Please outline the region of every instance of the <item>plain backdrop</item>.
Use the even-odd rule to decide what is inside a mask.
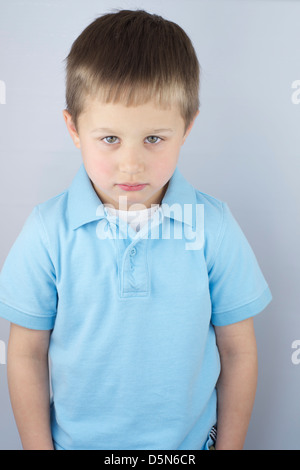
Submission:
[[[300,204],[300,110],[295,87],[300,77],[300,2],[290,0],[146,0],[142,1],[66,0],[0,0],[0,270],[13,243],[34,206],[61,192],[69,186],[81,163],[80,151],[76,149],[66,129],[62,114],[65,104],[64,87],[65,73],[63,60],[67,55],[73,42],[83,29],[98,16],[116,9],[142,9],[159,14],[183,27],[192,40],[201,64],[200,114],[190,135],[182,149],[178,166],[182,173],[197,189],[227,202],[253,248],[273,295],[273,301],[255,320],[259,357],[259,381],[254,409],[246,442],[245,449],[300,449],[299,408],[300,366],[292,362],[292,343],[300,338],[299,306],[300,302],[299,248],[300,232],[299,208]],[[0,359],[0,449],[21,449],[20,441],[9,401],[5,366]],[[8,340],[9,323],[0,318],[0,336],[2,356]]]

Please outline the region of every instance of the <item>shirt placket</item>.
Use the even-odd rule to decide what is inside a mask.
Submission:
[[[119,221],[119,236],[115,238],[117,249],[118,276],[119,280],[119,292],[120,298],[141,297],[146,297],[150,295],[150,273],[148,259],[148,254],[151,230],[156,227],[161,223],[161,216],[156,212],[152,220],[137,233],[123,221]]]

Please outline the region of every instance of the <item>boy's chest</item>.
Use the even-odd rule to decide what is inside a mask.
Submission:
[[[76,356],[87,353],[85,348],[82,352],[83,345],[89,344],[88,350],[101,352],[109,350],[123,358],[130,356],[129,362],[146,350],[146,356],[153,359],[153,340],[157,347],[156,364],[161,360],[159,351],[168,346],[169,354],[184,358],[189,350],[198,351],[200,343],[204,345],[206,340],[201,341],[201,337],[206,337],[211,318],[211,303],[207,270],[203,250],[195,251],[185,249],[184,240],[160,240],[142,239],[134,242],[130,239],[120,240],[99,240],[93,244],[90,239],[89,243],[70,243],[68,248],[62,251],[57,262],[60,266],[60,274],[57,281],[58,301],[56,323],[54,336],[56,340],[62,334],[65,349],[71,340],[76,346]],[[65,335],[66,330],[71,332],[70,337]]]
[[[100,240],[94,237],[86,237],[86,241],[79,239],[82,234],[78,234],[76,239],[72,243],[66,244],[64,250],[59,250],[59,256],[57,260],[59,271],[57,286],[58,292],[60,298],[70,294],[73,298],[89,294],[92,298],[96,295],[107,299],[112,296],[120,301],[132,298],[140,298],[159,297],[171,300],[180,296],[189,302],[193,299],[199,301],[208,292],[208,280],[207,267],[203,250],[187,250],[184,239],[156,239],[104,239]]]

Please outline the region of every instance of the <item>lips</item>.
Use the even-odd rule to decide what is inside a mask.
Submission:
[[[133,183],[135,184],[129,183],[124,183],[122,184],[118,184],[118,187],[123,190],[126,191],[139,191],[145,188],[146,186],[146,184],[140,183]]]
[[[141,186],[145,184],[143,183],[129,183],[125,182],[125,183],[118,184],[124,186],[129,186],[131,187],[136,186]]]

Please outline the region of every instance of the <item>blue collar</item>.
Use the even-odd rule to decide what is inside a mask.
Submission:
[[[107,213],[103,204],[94,189],[83,164],[81,164],[80,168],[73,180],[68,190],[68,211],[71,228],[74,230],[88,223],[107,217]],[[185,221],[183,217],[185,204],[196,205],[196,196],[194,187],[187,181],[176,166],[174,173],[169,181],[167,190],[162,201],[161,208],[164,216],[178,220],[178,221],[187,223],[192,226],[193,224]]]

